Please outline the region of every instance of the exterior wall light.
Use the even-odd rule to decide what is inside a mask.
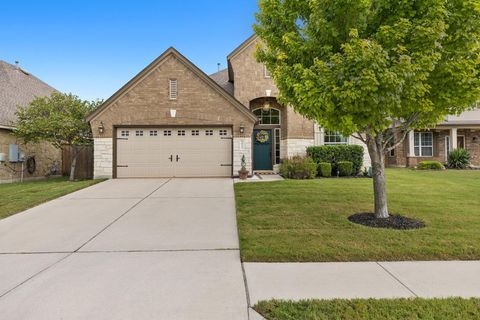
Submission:
[[[242,123],[239,127],[239,131],[241,135],[242,134],[245,132],[245,128],[243,124]]]
[[[272,96],[271,95],[272,90],[265,90],[266,96],[268,97]]]
[[[105,128],[103,122],[101,121],[99,126],[98,127],[98,132],[101,134],[103,134],[105,130]]]
[[[171,118],[175,118],[176,116],[176,110],[174,109],[170,109],[170,114]]]
[[[266,101],[263,106],[262,109],[264,112],[268,112],[270,109],[271,108],[270,103],[269,101]]]

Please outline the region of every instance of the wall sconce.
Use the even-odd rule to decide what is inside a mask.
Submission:
[[[103,134],[105,130],[105,128],[103,122],[101,121],[99,126],[98,127],[98,132],[101,134]]]
[[[170,114],[171,118],[175,118],[176,116],[176,110],[174,109],[170,109]]]
[[[262,109],[264,112],[268,112],[270,110],[271,106],[270,107],[270,102],[267,100],[264,104],[262,108]]]
[[[242,123],[239,127],[239,131],[241,135],[242,134],[245,132],[245,128],[243,124]]]

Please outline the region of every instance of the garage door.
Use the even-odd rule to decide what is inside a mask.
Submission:
[[[174,127],[170,128],[117,128],[116,156],[117,172],[117,178],[150,177],[230,177],[232,173],[232,129],[227,127],[223,128],[214,127],[210,128],[200,127],[185,128]]]

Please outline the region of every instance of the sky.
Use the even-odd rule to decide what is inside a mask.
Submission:
[[[54,1],[2,0],[0,10],[0,59],[12,64],[18,60],[21,67],[60,91],[73,93],[86,100],[106,99],[127,82],[169,47],[173,46],[205,72],[209,74],[217,71],[217,63],[221,62],[221,68],[226,68],[226,56],[251,35],[254,22],[254,14],[258,9],[256,0],[179,0],[175,1],[151,0],[128,1],[124,0],[72,0]]]

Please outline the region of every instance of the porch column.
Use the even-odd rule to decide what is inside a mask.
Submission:
[[[408,156],[410,157],[414,157],[415,156],[414,141],[414,130],[410,130],[408,134],[409,148]]]
[[[451,149],[450,150],[452,151],[456,149],[457,149],[457,128],[451,128],[450,131],[450,145]]]

